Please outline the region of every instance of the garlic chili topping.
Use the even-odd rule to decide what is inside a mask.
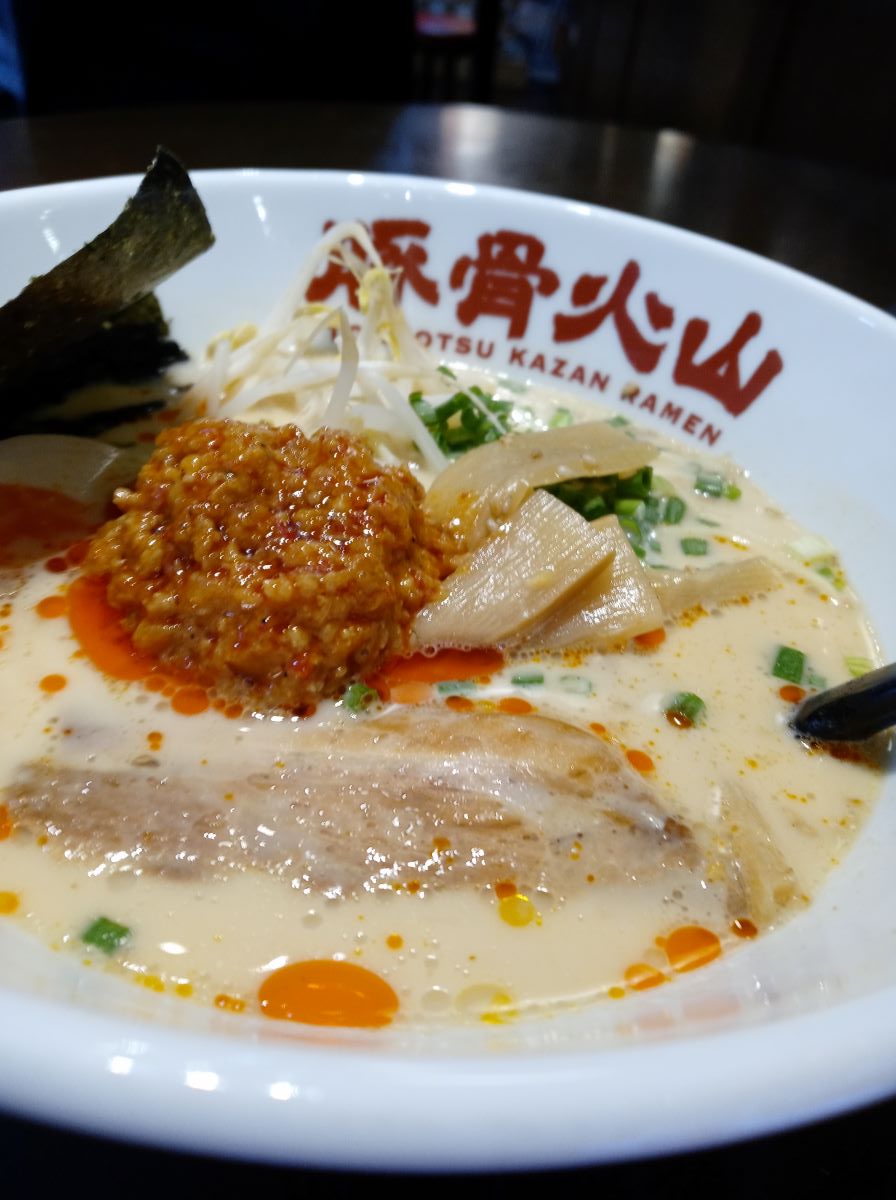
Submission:
[[[380,467],[359,437],[324,428],[307,438],[296,426],[247,426],[235,421],[205,419],[164,431],[132,490],[115,493],[123,515],[105,526],[94,540],[85,564],[88,573],[106,580],[108,598],[138,650],[174,670],[188,673],[226,699],[293,711],[338,694],[348,684],[377,670],[387,658],[406,651],[412,617],[436,593],[447,568],[448,541],[421,511],[422,488],[404,467]]]

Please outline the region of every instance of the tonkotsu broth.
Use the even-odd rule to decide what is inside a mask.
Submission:
[[[250,776],[284,770],[303,740],[333,723],[371,723],[399,712],[438,710],[556,718],[612,743],[653,790],[669,815],[689,827],[711,860],[721,797],[733,791],[752,800],[793,880],[793,896],[771,919],[732,910],[723,882],[704,869],[675,868],[637,882],[603,883],[582,863],[581,877],[566,895],[517,891],[516,884],[431,890],[425,881],[346,896],[310,891],[291,878],[249,869],[227,877],[172,878],[118,868],[114,854],[98,869],[54,852],[54,829],[25,835],[7,811],[0,832],[0,911],[46,942],[153,988],[235,1011],[257,1011],[259,986],[279,967],[302,960],[344,960],[372,971],[395,989],[399,1022],[502,1021],[673,980],[802,909],[842,857],[879,791],[879,772],[862,761],[842,761],[802,745],[786,729],[797,686],[772,673],[778,647],[796,647],[806,656],[802,688],[840,683],[858,660],[877,661],[875,642],[861,607],[831,560],[805,553],[805,533],[732,465],[664,442],[653,470],[688,504],[681,523],[657,528],[658,544],[647,547],[646,566],[703,567],[763,555],[781,570],[782,585],[773,592],[666,621],[665,633],[615,652],[514,655],[485,678],[445,681],[395,693],[424,707],[392,702],[356,716],[340,704],[326,703],[311,717],[176,711],[171,696],[103,676],[79,650],[61,603],[41,604],[48,597],[63,596],[78,566],[35,564],[9,598],[0,661],[0,687],[8,702],[0,771],[9,786],[30,762],[91,773],[129,769],[153,776],[220,781],[222,802],[237,804]],[[522,397],[477,372],[464,377],[526,405],[542,428],[561,407],[582,421],[613,416],[567,396],[532,388]],[[127,927],[130,937],[109,956],[83,943],[81,934],[100,916]],[[690,727],[667,719],[664,707],[673,693],[699,695],[706,713]],[[697,494],[695,486],[699,468],[727,479],[733,498]],[[582,849],[572,842],[568,854],[575,863]]]

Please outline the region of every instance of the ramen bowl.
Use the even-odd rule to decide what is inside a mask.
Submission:
[[[896,1089],[896,884],[891,867],[896,838],[892,781],[886,779],[883,796],[849,853],[808,907],[780,928],[666,987],[507,1023],[366,1030],[322,1029],[233,1014],[134,987],[0,925],[0,1104],[8,1110],[104,1134],[201,1152],[308,1165],[425,1170],[563,1166],[684,1150],[791,1126],[879,1098]],[[179,343],[198,354],[218,332],[266,313],[329,221],[365,221],[387,266],[403,268],[403,306],[419,340],[439,357],[566,389],[694,448],[728,454],[801,523],[833,542],[879,636],[884,659],[896,646],[892,556],[896,517],[884,490],[893,438],[892,381],[896,352],[896,321],[864,303],[778,265],[695,235],[588,205],[461,183],[369,174],[245,170],[194,175],[217,238],[214,248],[159,288]],[[111,222],[138,181],[122,177],[0,195],[0,296],[7,298]],[[336,269],[322,276],[321,299],[343,302],[345,284]]]

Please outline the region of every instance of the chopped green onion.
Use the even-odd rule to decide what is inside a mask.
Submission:
[[[616,500],[613,507],[616,515],[637,518],[645,514],[646,509],[643,501],[635,498],[624,498]]]
[[[673,495],[666,499],[665,507],[663,513],[663,519],[664,523],[672,525],[681,523],[686,510],[686,504],[677,496]]]
[[[409,395],[409,402],[441,450],[448,455],[458,455],[470,449],[496,440],[511,429],[514,413],[512,402],[497,400],[474,384],[467,391],[460,391],[434,407],[418,391]]]
[[[586,695],[590,695],[592,688],[590,680],[584,677],[568,675],[561,675],[557,681],[557,685],[560,690],[571,694]]]
[[[797,557],[810,564],[821,563],[833,564],[837,557],[836,551],[832,544],[823,537],[813,534],[804,534],[789,544],[788,549]]]
[[[709,497],[718,498],[722,496],[725,486],[725,480],[720,474],[714,473],[707,473],[699,469],[694,486],[695,491]]]
[[[664,706],[663,710],[667,718],[677,716],[683,718],[693,726],[704,718],[706,711],[706,705],[700,696],[690,692],[681,692],[672,696]]]
[[[609,508],[606,500],[602,495],[598,494],[584,502],[581,507],[581,513],[587,520],[595,520],[609,513]]]
[[[630,424],[629,420],[623,416],[617,415],[610,419],[606,422],[612,427],[619,427],[626,426]]]
[[[430,426],[436,422],[436,411],[434,407],[426,401],[420,392],[410,394],[409,401],[416,414],[425,425]]]
[[[719,528],[721,523],[704,517],[697,517],[696,520],[701,524],[707,527]]]
[[[376,690],[360,682],[353,682],[346,690],[342,697],[342,701],[346,708],[353,712],[363,711],[380,698]]]
[[[683,553],[689,556],[704,556],[708,554],[709,549],[709,545],[706,539],[693,537],[687,537],[681,539],[680,545]]]
[[[632,547],[637,551],[639,545],[643,550],[642,533],[640,525],[634,518],[630,516],[623,515],[619,517],[619,523],[623,530],[626,534]]]
[[[549,428],[559,428],[566,427],[573,424],[573,414],[569,409],[560,407],[556,410],[550,419],[549,424]]]
[[[806,657],[804,653],[797,649],[786,646],[779,646],[772,668],[772,675],[795,684],[801,683],[804,673]]]
[[[694,485],[694,490],[702,495],[713,498],[723,498],[732,501],[742,498],[742,491],[738,485],[727,480],[719,473],[702,471],[699,467]]]
[[[543,672],[535,671],[525,671],[514,674],[511,678],[511,683],[515,686],[519,686],[523,687],[541,685],[544,683],[544,676]]]
[[[437,691],[441,694],[455,694],[475,691],[478,685],[474,680],[464,679],[452,680],[440,681],[437,685]]]
[[[819,674],[810,667],[806,674],[806,682],[809,687],[816,690],[823,690],[828,686],[826,678]]]
[[[653,490],[656,494],[669,497],[676,495],[675,487],[664,477],[654,473],[652,481]]]
[[[649,465],[636,471],[633,475],[618,479],[616,491],[619,497],[626,498],[646,499],[650,494],[652,482],[652,469]]]
[[[437,371],[444,376],[452,381],[456,381],[457,377],[453,371],[447,365],[441,365],[437,367]]]
[[[86,928],[81,935],[81,940],[86,944],[94,947],[107,955],[113,955],[131,936],[130,928],[115,922],[105,917],[99,917]]]
[[[873,664],[869,658],[862,656],[845,656],[844,663],[851,676],[858,677],[868,673],[873,670]]]

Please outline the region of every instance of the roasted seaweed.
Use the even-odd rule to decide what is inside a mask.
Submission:
[[[214,243],[204,207],[183,166],[167,151],[160,147],[138,190],[111,226],[51,271],[32,280],[18,296],[0,308],[0,431],[7,433],[48,426],[47,409],[60,404],[72,391],[100,381],[127,383],[152,377],[186,355],[168,335],[168,327],[152,289]],[[50,419],[56,429],[65,418],[61,416]]]

